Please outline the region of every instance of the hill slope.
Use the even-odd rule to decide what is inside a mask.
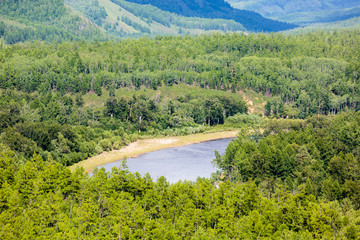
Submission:
[[[296,27],[293,25],[264,18],[261,15],[251,11],[235,9],[229,4],[223,0],[200,0],[183,0],[171,1],[149,0],[128,0],[131,2],[142,4],[149,4],[157,7],[163,10],[175,13],[184,16],[191,17],[214,18],[232,19],[242,24],[247,29],[251,31],[279,31]]]
[[[211,31],[247,31],[240,23],[233,20],[219,19],[207,19],[191,17],[185,17],[161,10],[152,6],[146,6],[120,0],[115,3],[108,0],[94,0],[88,1],[84,0],[72,1],[74,0],[48,1],[43,0],[35,1],[27,1],[23,0],[16,2],[7,0],[0,2],[0,36],[6,43],[11,44],[20,42],[37,40],[49,42],[76,41],[86,40],[89,41],[96,40],[101,41],[113,39],[119,39],[119,37],[135,37],[165,35],[199,34]]]
[[[360,17],[356,17],[349,19],[340,21],[330,22],[320,23],[316,23],[310,24],[306,26],[293,29],[284,32],[291,34],[299,34],[307,32],[322,31],[328,31],[341,30],[339,31],[346,29],[348,30],[353,29],[359,29],[360,27]]]
[[[313,1],[307,0],[301,1],[289,0],[291,1],[273,0],[227,0],[233,7],[246,10],[254,11],[259,13],[266,17],[290,22],[299,23],[324,22],[330,22],[349,19],[360,15],[360,10],[356,7],[360,7],[360,2],[356,0],[350,0],[346,1],[340,0],[317,0]]]
[[[75,11],[77,11],[92,21],[109,34],[122,37],[133,37],[144,36],[167,35],[197,34],[209,31],[247,31],[242,25],[233,20],[219,19],[206,19],[191,17],[185,17],[161,10],[153,6],[148,5],[147,6],[121,0],[112,1],[108,0],[94,0],[90,1],[82,0],[65,0],[65,3]]]
[[[6,42],[10,44],[22,41],[30,40],[59,41],[65,40],[70,41],[74,40],[97,39],[101,40],[106,38],[97,27],[88,20],[72,13],[69,9],[66,8],[63,1],[53,0],[47,0],[29,1],[21,0],[17,1],[5,0],[0,2],[0,37],[4,38]]]
[[[137,37],[163,35],[201,34],[207,32],[219,31],[223,32],[250,31],[278,31],[292,28],[295,26],[267,19],[254,12],[233,9],[230,5],[222,0],[212,2],[206,1],[199,2],[195,1],[179,1],[162,3],[158,1],[120,0],[62,0],[58,1],[50,0],[28,1],[24,0],[16,1],[5,0],[0,2],[0,38],[4,39],[6,43],[11,44],[20,42],[37,40],[51,42],[90,40],[96,40],[100,41],[114,39],[121,37]],[[154,5],[143,5],[148,2]]]

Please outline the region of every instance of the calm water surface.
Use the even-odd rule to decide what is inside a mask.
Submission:
[[[226,139],[221,139],[178,147],[165,149],[143,154],[135,158],[127,159],[127,164],[131,172],[138,172],[142,175],[148,172],[154,180],[155,180],[161,176],[165,176],[168,182],[174,183],[180,180],[195,180],[199,177],[210,177],[212,172],[216,172],[217,169],[211,163],[215,156],[214,151],[217,150],[220,154],[224,154],[227,146],[233,138]],[[104,167],[107,171],[111,171],[114,166],[117,167],[121,165],[122,161],[118,161],[99,166],[99,168]]]

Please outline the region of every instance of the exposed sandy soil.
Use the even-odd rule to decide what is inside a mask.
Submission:
[[[85,171],[90,172],[98,166],[123,159],[135,157],[141,154],[167,148],[175,147],[197,143],[207,141],[218,139],[234,137],[238,136],[237,135],[238,131],[222,131],[224,132],[219,132],[203,134],[197,134],[185,136],[171,137],[148,139],[142,139],[132,143],[125,147],[119,150],[109,151],[111,152],[105,152],[101,154],[80,162],[70,167],[71,171],[79,167],[83,167]]]

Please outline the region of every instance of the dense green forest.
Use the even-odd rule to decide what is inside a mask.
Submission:
[[[22,46],[5,46],[0,49],[0,88],[5,89],[15,89],[28,93],[37,92],[41,94],[55,91],[61,95],[68,94],[83,94],[94,92],[101,97],[103,89],[110,90],[126,87],[138,89],[142,87],[155,90],[160,86],[170,86],[182,83],[206,88],[234,92],[252,90],[269,97],[265,114],[279,117],[304,118],[313,114],[335,114],[346,109],[359,110],[360,35],[358,30],[349,31],[321,32],[294,35],[272,34],[268,35],[262,34],[217,34],[194,37],[158,37],[154,39],[126,40],[119,42],[93,43],[87,44],[83,42],[58,44],[28,43]]]
[[[359,30],[328,33],[319,32],[292,36],[277,34],[266,35],[222,34],[194,37],[158,37],[154,39],[126,40],[120,42],[90,43],[80,42],[56,44],[48,44],[37,42],[11,46],[5,45],[0,50],[1,126],[1,141],[28,159],[35,151],[46,159],[55,159],[66,166],[107,150],[117,149],[137,139],[139,134],[170,134],[172,129],[178,129],[173,134],[204,131],[201,126],[223,124],[228,116],[248,112],[240,92],[253,91],[266,96],[267,102],[264,108],[264,115],[281,118],[305,118],[314,114],[328,115],[351,109],[356,111],[360,108],[359,89],[360,64],[359,59]],[[83,100],[93,95],[102,99],[102,103],[96,104]],[[164,87],[184,86],[173,88],[175,95],[163,96]],[[185,86],[194,86],[185,94]],[[128,89],[129,94],[125,96],[121,89]],[[213,90],[212,94],[206,97],[207,92]],[[205,91],[193,91],[198,88]],[[43,133],[38,133],[39,127]]]
[[[42,155],[43,159],[58,162],[64,165],[70,165],[104,151],[116,150],[138,139],[139,135],[181,135],[202,132],[208,129],[202,125],[209,126],[223,124],[226,118],[241,113],[247,113],[247,107],[241,97],[234,94],[211,91],[198,91],[190,88],[179,95],[174,90],[170,90],[171,96],[167,94],[160,94],[155,91],[142,92],[130,90],[124,95],[116,97],[114,91],[110,91],[110,96],[104,104],[100,106],[93,104],[86,106],[82,94],[70,95],[63,95],[56,93],[41,94],[37,93],[30,94],[9,90],[2,90],[0,100],[0,131],[1,135],[0,141],[18,153],[24,161],[32,156],[34,152]]]
[[[328,200],[339,200],[348,199],[356,209],[360,208],[360,197],[359,193],[360,179],[359,149],[360,129],[360,113],[349,112],[330,117],[320,116],[314,116],[305,120],[275,120],[268,122],[264,132],[253,136],[244,134],[235,141],[231,142],[224,156],[217,155],[215,162],[224,171],[226,179],[244,182],[254,180],[271,194],[277,184],[283,185],[289,191],[298,191],[303,187],[307,188],[315,197],[322,197]]]
[[[77,42],[49,43],[36,41],[13,45],[1,44],[0,52],[0,239],[74,239],[298,239],[360,239],[360,169],[359,165],[360,113],[359,83],[360,73],[360,30],[355,30],[320,32],[293,35],[277,34],[215,34],[211,35],[130,39],[114,42]],[[208,179],[170,184],[162,176],[158,179],[129,172],[125,164],[107,173],[104,169],[96,170],[91,177],[81,169],[70,171],[68,166],[105,151],[117,150],[140,138],[173,135],[182,135],[235,127],[242,129],[237,139],[231,142],[223,156],[216,153],[214,162],[221,170]]]
[[[94,239],[232,239],[358,239],[360,219],[359,202],[359,185],[352,180],[348,180],[342,185],[344,179],[357,177],[352,170],[349,175],[348,167],[353,166],[355,156],[344,152],[329,162],[329,177],[337,178],[334,183],[331,179],[322,182],[322,195],[318,194],[318,186],[309,177],[306,183],[294,188],[290,193],[287,185],[268,184],[272,189],[256,186],[256,181],[240,182],[235,180],[215,183],[205,179],[199,179],[195,182],[180,182],[171,185],[167,183],[165,177],[160,177],[155,183],[149,175],[142,176],[128,172],[125,164],[119,168],[115,168],[109,173],[102,170],[96,171],[91,178],[79,169],[73,172],[57,163],[44,162],[37,154],[23,165],[15,154],[2,145],[0,155],[1,172],[0,207],[1,239],[67,238]],[[308,168],[301,173],[313,175],[312,171],[317,171],[321,174],[319,163],[321,158],[312,159],[313,153],[310,147],[299,146],[294,150],[290,144],[291,151],[297,151],[295,160],[300,159],[300,167]],[[228,154],[241,139],[234,142],[228,149]],[[267,177],[266,172],[258,171],[258,177]],[[304,167],[309,162],[313,164]]]

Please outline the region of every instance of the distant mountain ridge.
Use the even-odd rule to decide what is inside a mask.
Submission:
[[[324,22],[337,21],[359,16],[360,12],[353,8],[360,7],[360,0],[300,0],[302,1],[294,0],[283,1],[285,0],[226,0],[234,7],[240,9],[254,11],[266,17],[298,23],[296,22]],[[340,18],[336,16],[340,14]]]
[[[271,20],[263,17],[259,14],[252,11],[243,10],[235,9],[227,2],[223,0],[176,0],[172,1],[154,0],[129,0],[127,1],[142,4],[149,4],[157,7],[163,10],[175,13],[184,16],[191,17],[214,18],[232,19],[240,23],[247,29],[251,31],[262,31],[269,32],[280,31],[296,27],[295,25],[277,21]]]
[[[49,42],[76,41],[86,40],[95,41],[117,40],[121,38],[167,35],[196,35],[215,31],[228,32],[248,31],[261,32],[271,32],[294,28],[296,26],[285,23],[264,18],[256,12],[235,9],[223,0],[177,0],[173,1],[145,0],[29,0],[1,0],[0,5],[0,41],[10,44],[21,42],[38,40]]]

